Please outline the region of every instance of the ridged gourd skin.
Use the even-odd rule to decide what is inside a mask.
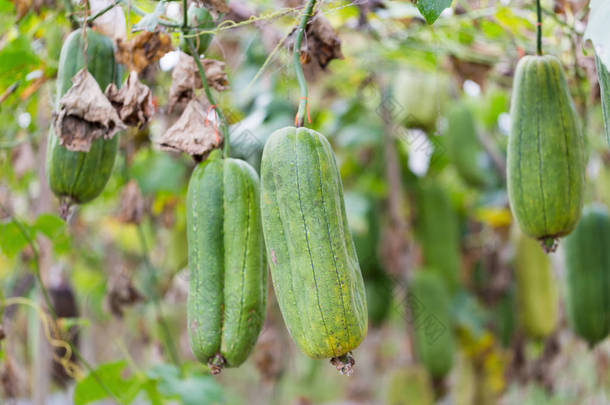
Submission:
[[[525,333],[529,337],[533,339],[543,339],[551,335],[557,325],[558,317],[558,291],[555,279],[553,275],[550,259],[542,249],[537,241],[519,232],[516,237],[515,250],[515,276],[517,288],[517,298],[519,319]]]
[[[119,133],[109,140],[98,139],[93,142],[88,152],[78,152],[70,151],[60,144],[51,127],[49,137],[47,155],[47,178],[51,189],[56,196],[69,198],[76,203],[85,203],[94,199],[102,192],[112,173],[119,143]],[[113,83],[120,86],[118,68],[115,62],[113,45],[112,40],[97,32],[87,29],[87,68],[104,92],[108,84]],[[56,108],[59,108],[59,100],[72,86],[72,77],[84,67],[84,63],[82,29],[71,33],[67,38],[61,50],[57,75]]]
[[[601,205],[596,205],[585,208],[583,215],[577,227],[565,240],[566,280],[566,309],[569,327],[592,346],[607,337],[610,332],[610,219],[607,208]]]
[[[277,298],[284,320],[293,339],[305,354],[316,359],[341,357],[357,347],[367,333],[367,307],[362,275],[347,221],[341,179],[331,146],[324,136],[310,129],[287,127],[274,132],[267,141],[263,153],[261,169],[261,205],[267,257]]]
[[[585,172],[584,141],[576,111],[559,60],[551,55],[539,56],[525,56],[519,62],[516,70],[511,105],[511,128],[508,145],[507,181],[509,198],[512,211],[523,231],[530,236],[546,242],[566,235],[573,230],[580,217],[583,201]]]
[[[416,272],[409,286],[409,295],[408,302],[414,329],[414,346],[417,358],[426,368],[433,378],[441,378],[448,374],[454,363],[455,343],[451,322],[449,294],[444,282],[439,276],[428,269],[424,269]]]
[[[605,131],[607,139],[610,145],[610,73],[599,57],[595,55],[596,68],[600,89],[600,95],[602,107],[602,113]]]
[[[477,187],[483,187],[492,183],[493,179],[489,170],[484,164],[485,152],[477,136],[477,130],[473,114],[467,105],[460,103],[452,108],[448,114],[447,144],[449,156],[459,175],[470,185]]]
[[[187,197],[187,225],[188,257],[190,273],[187,312],[188,327],[192,351],[200,362],[216,365],[216,357],[220,354],[226,367],[237,367],[247,359],[257,340],[264,321],[267,292],[267,275],[260,212],[260,189],[258,176],[252,167],[243,161],[235,159],[220,159],[217,152],[213,152],[208,159],[196,167],[189,182]]]
[[[439,273],[451,291],[455,290],[459,283],[459,275],[461,263],[459,225],[457,214],[451,204],[450,198],[440,184],[434,181],[430,180],[421,183],[417,189],[416,204],[417,202],[416,235],[421,245],[424,264],[428,268]]]

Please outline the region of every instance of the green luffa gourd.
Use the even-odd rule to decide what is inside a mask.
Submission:
[[[461,103],[450,109],[448,114],[447,143],[449,158],[457,170],[458,174],[470,185],[477,187],[483,187],[488,186],[493,183],[493,177],[489,164],[485,165],[487,156],[478,137],[477,132],[474,115],[465,103]]]
[[[511,128],[508,147],[507,181],[511,209],[521,228],[526,234],[543,242],[547,249],[552,250],[556,239],[566,235],[573,230],[580,217],[583,201],[585,169],[584,152],[584,142],[575,108],[559,60],[552,56],[524,56],[519,62],[516,70],[511,105]]]
[[[568,236],[565,241],[566,281],[566,311],[570,328],[578,335],[587,341],[590,345],[594,345],[604,339],[610,332],[610,217],[606,208],[600,204],[585,208],[582,218],[573,233]]]
[[[119,138],[118,134],[108,141],[100,138],[92,142],[89,152],[80,152],[70,151],[60,144],[52,129],[49,132],[49,141],[47,153],[47,177],[49,185],[54,194],[61,199],[67,199],[69,203],[85,203],[91,201],[102,192],[112,173],[118,148]],[[113,43],[109,38],[95,31],[87,29],[87,66],[88,70],[96,80],[103,92],[111,82],[119,86],[118,67],[115,61]],[[71,33],[65,41],[61,50],[57,75],[56,108],[61,98],[72,86],[72,77],[85,66],[83,50],[84,43],[81,29]]]
[[[422,253],[425,266],[431,270],[439,273],[451,291],[455,291],[459,283],[461,255],[460,246],[459,224],[457,215],[447,194],[440,184],[432,180],[427,180],[422,182],[418,188],[416,197],[417,208],[416,235],[422,247]]]
[[[367,331],[367,306],[362,276],[346,217],[342,183],[331,146],[323,135],[306,128],[287,127],[276,131],[269,138],[264,148],[261,167],[261,206],[267,255],[276,294],[282,314],[292,337],[303,352],[314,358],[333,358],[333,362],[342,372],[349,373],[354,360],[347,355],[361,343]]]
[[[543,339],[551,335],[557,325],[558,317],[558,293],[553,274],[550,259],[540,248],[538,243],[533,239],[519,232],[516,237],[515,250],[515,271],[517,290],[518,313],[520,322],[526,335],[534,339]]]
[[[252,167],[243,161],[235,159],[221,159],[218,152],[213,152],[208,159],[196,166],[189,183],[187,197],[187,233],[190,275],[187,312],[188,328],[192,350],[198,360],[208,364],[213,373],[219,373],[223,366],[236,367],[245,361],[255,344],[264,321],[267,289],[263,239],[259,204],[260,197],[258,176]]]
[[[409,286],[408,304],[414,331],[414,346],[417,357],[426,368],[432,377],[441,378],[448,374],[454,364],[455,342],[451,321],[449,294],[444,282],[439,275],[426,270],[416,272]]]

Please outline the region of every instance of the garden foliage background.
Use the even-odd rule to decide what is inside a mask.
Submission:
[[[316,12],[335,29],[328,36],[304,38],[312,53],[304,68],[310,89],[308,126],[326,135],[334,147],[344,185],[350,225],[355,236],[372,312],[368,336],[356,352],[356,372],[349,378],[341,376],[327,362],[304,357],[290,340],[270,288],[267,320],[253,354],[243,366],[213,377],[191,356],[186,329],[185,304],[188,282],[185,211],[186,186],[195,162],[186,155],[159,150],[155,142],[179,116],[167,108],[179,33],[158,27],[172,41],[154,49],[153,41],[136,44],[132,29],[143,17],[127,11],[131,4],[152,18],[180,18],[180,2],[126,1],[93,24],[129,44],[123,57],[143,53],[145,58],[130,62],[151,89],[156,112],[149,125],[121,134],[119,158],[102,196],[74,210],[67,223],[57,215],[58,205],[45,180],[46,146],[55,97],[55,79],[60,49],[72,26],[63,2],[48,0],[0,0],[0,291],[3,302],[0,353],[0,392],[7,404],[12,399],[82,404],[112,396],[119,403],[266,403],[289,404],[330,403],[385,403],[405,370],[422,370],[412,363],[408,330],[424,327],[407,310],[418,301],[405,290],[412,273],[431,267],[456,266],[449,324],[434,325],[429,339],[444,333],[456,334],[453,371],[444,379],[431,380],[424,372],[406,385],[408,404],[428,404],[433,396],[443,404],[604,404],[610,387],[610,348],[607,341],[592,349],[567,329],[563,307],[564,269],[563,248],[551,255],[553,282],[560,294],[551,304],[560,313],[554,331],[543,339],[530,339],[523,327],[514,272],[514,228],[505,188],[505,162],[512,78],[518,58],[535,52],[535,1],[457,0],[430,26],[412,2],[391,0],[321,1]],[[293,123],[299,96],[288,37],[302,13],[299,0],[232,0],[226,18],[240,23],[217,32],[205,57],[225,61],[228,89],[215,94],[229,122],[232,154],[258,166],[265,139],[275,130]],[[543,52],[560,57],[586,136],[588,159],[586,201],[610,205],[610,157],[604,133],[592,45],[582,39],[589,17],[589,2],[581,0],[543,0]],[[64,315],[57,328],[76,341],[87,364],[73,356],[69,373],[52,357],[63,349],[51,348],[44,326],[49,324],[39,280],[47,287],[57,311]],[[423,190],[437,188],[444,197],[426,201]],[[84,5],[70,3],[76,18],[84,16]]]

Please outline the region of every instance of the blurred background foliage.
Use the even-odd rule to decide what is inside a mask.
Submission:
[[[60,47],[71,28],[62,3],[53,1],[0,0],[0,222],[0,293],[3,299],[20,296],[42,305],[34,273],[38,266],[59,313],[60,303],[68,305],[60,326],[64,332],[77,330],[80,351],[97,371],[94,378],[79,361],[75,382],[59,368],[51,382],[37,371],[51,349],[42,333],[37,312],[28,306],[4,305],[0,366],[2,398],[33,398],[44,394],[51,403],[86,403],[108,397],[99,380],[123,403],[262,403],[295,404],[342,403],[442,404],[606,404],[610,385],[610,348],[606,342],[591,350],[567,329],[562,301],[564,273],[563,249],[550,257],[548,281],[558,294],[531,292],[533,307],[549,308],[549,326],[532,332],[531,321],[519,282],[517,239],[505,189],[505,155],[510,118],[508,114],[513,71],[520,56],[535,53],[535,12],[533,1],[456,0],[431,27],[425,23],[414,4],[406,1],[322,1],[318,12],[329,20],[341,40],[343,59],[334,60],[325,68],[306,66],[310,92],[311,127],[326,135],[334,146],[346,193],[346,206],[366,285],[370,322],[368,337],[356,352],[357,372],[350,378],[341,377],[326,363],[304,357],[291,342],[271,291],[266,324],[251,358],[240,369],[227,369],[216,379],[192,358],[186,332],[185,302],[188,283],[184,206],[187,181],[195,163],[185,156],[159,151],[150,143],[178,118],[166,109],[170,82],[171,55],[145,68],[140,77],[152,90],[158,111],[149,127],[121,135],[121,152],[112,177],[100,198],[79,208],[66,225],[57,215],[57,202],[46,186],[44,170],[47,133],[51,117]],[[293,27],[300,13],[296,11],[218,33],[205,56],[226,61],[230,88],[218,96],[230,123],[232,152],[258,168],[263,144],[272,131],[292,123],[299,97],[289,49],[275,46]],[[561,59],[586,135],[589,156],[586,200],[610,204],[610,159],[602,128],[599,94],[592,49],[582,39],[588,11],[586,0],[544,0],[544,51]],[[438,364],[412,363],[413,342],[407,333],[421,334],[421,327],[409,311],[420,300],[407,294],[406,284],[422,272],[440,279],[447,315],[440,324],[440,340],[451,336],[452,346],[442,355],[449,368],[435,375]],[[126,211],[121,192],[132,179],[141,193],[142,220],[140,225],[121,221]],[[232,9],[242,7],[259,16],[299,4],[298,0],[231,2]],[[132,4],[149,13],[155,9],[155,1],[133,0]],[[180,3],[168,2],[165,13],[175,15]],[[127,19],[128,29],[141,18],[133,14]],[[82,15],[83,6],[73,4],[76,15]],[[401,194],[399,208],[391,204]],[[178,34],[171,34],[177,48]]]

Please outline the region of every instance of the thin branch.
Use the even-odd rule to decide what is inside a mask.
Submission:
[[[537,24],[536,22],[537,30],[537,55],[541,56],[542,54],[542,16],[540,0],[536,0],[537,18]]]
[[[51,301],[50,296],[46,287],[43,282],[41,273],[39,265],[39,252],[37,246],[35,242],[31,237],[24,225],[9,212],[4,205],[0,204],[0,208],[4,213],[7,216],[11,218],[24,238],[25,238],[29,245],[32,250],[34,257],[34,265],[35,275],[39,282],[42,293],[46,304],[54,320],[57,320],[57,315]]]
[[[0,96],[0,104],[4,102],[8,97],[16,91],[19,86],[21,82],[17,81],[8,87]]]
[[[115,0],[115,1],[106,7],[99,11],[94,15],[88,17],[86,20],[87,24],[92,22],[99,17],[103,15],[118,5],[123,1],[121,0]],[[83,23],[84,19],[80,18],[79,22]]]
[[[300,59],[300,50],[306,27],[308,22],[312,15],[313,10],[317,0],[309,0],[297,30],[293,51],[293,62],[300,90],[300,95],[299,104],[295,121],[297,127],[303,125],[304,118],[307,107],[308,97],[307,83],[305,79]]]
[[[223,133],[223,154],[225,158],[229,157],[230,150],[228,125],[224,115],[220,107],[216,103],[215,99],[208,84],[205,71],[193,43],[192,38],[184,37],[189,47],[191,55],[195,61],[198,68],[205,94],[211,106],[213,106],[220,122],[220,126]],[[183,34],[189,29],[183,27]],[[183,0],[184,4],[187,0]]]
[[[32,239],[21,222],[16,219],[6,208],[4,205],[0,204],[0,208],[5,214],[11,218],[17,226],[20,232],[28,242],[34,254],[35,272],[45,301],[52,318],[56,325],[58,322],[58,316],[51,301],[50,296],[43,282],[39,265],[39,255],[36,241]],[[96,381],[105,392],[118,403],[121,403],[118,397],[108,388],[97,374],[95,370],[85,359],[71,341],[67,341],[71,349],[74,354],[82,363]]]

